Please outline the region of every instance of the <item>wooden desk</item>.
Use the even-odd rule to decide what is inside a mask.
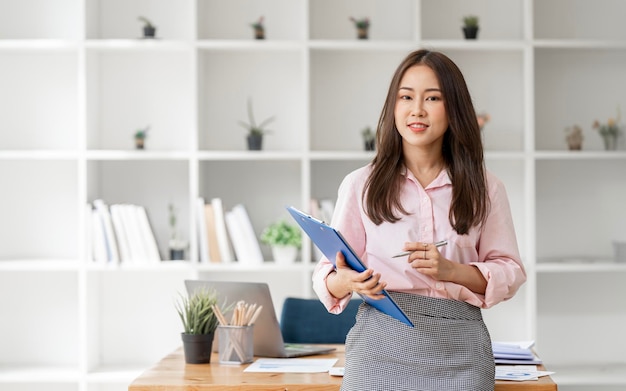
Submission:
[[[326,373],[303,374],[299,373],[246,373],[242,372],[248,365],[221,365],[218,360],[217,353],[213,354],[210,364],[185,364],[182,347],[167,356],[132,382],[128,389],[130,391],[185,391],[230,390],[281,391],[315,390],[324,391],[338,391],[342,381],[342,377],[334,377]],[[496,381],[495,391],[557,391],[557,386],[549,376],[542,377],[537,381],[516,382],[508,381]],[[336,351],[330,354],[314,356],[318,358],[338,358],[336,366],[344,366],[344,345],[338,345]]]

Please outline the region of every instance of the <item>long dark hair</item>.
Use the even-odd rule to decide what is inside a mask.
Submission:
[[[432,69],[438,78],[448,119],[449,126],[443,137],[442,155],[453,185],[449,222],[458,234],[467,234],[470,228],[482,224],[486,218],[489,206],[481,135],[471,97],[464,78],[460,70],[453,61],[440,52],[425,50],[418,50],[411,53],[400,63],[393,76],[377,127],[377,153],[372,162],[373,170],[368,179],[364,189],[365,211],[371,220],[378,225],[384,221],[395,222],[401,218],[396,213],[407,214],[400,202],[400,190],[405,168],[403,158],[402,139],[395,125],[394,111],[398,89],[403,76],[408,69],[416,65],[425,65]]]

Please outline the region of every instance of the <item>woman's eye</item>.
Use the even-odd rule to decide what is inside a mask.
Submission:
[[[402,100],[410,100],[411,98],[410,96],[406,95],[401,95],[399,98]]]
[[[437,96],[430,96],[425,99],[428,101],[437,101],[441,100],[441,97]]]

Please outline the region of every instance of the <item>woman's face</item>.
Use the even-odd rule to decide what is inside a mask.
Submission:
[[[448,120],[443,98],[438,79],[432,69],[424,65],[416,65],[407,70],[401,80],[397,93],[394,113],[396,126],[403,140],[404,148],[416,147],[421,149],[428,148],[441,148],[444,134],[448,127]]]

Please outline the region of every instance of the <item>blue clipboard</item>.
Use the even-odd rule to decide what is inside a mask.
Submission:
[[[367,269],[339,231],[321,221],[291,206],[286,209],[324,255],[328,259],[334,264],[335,257],[337,252],[341,251],[345,258],[347,264],[355,271],[362,272]],[[364,301],[373,307],[386,314],[414,328],[414,325],[397,304],[390,296],[386,290],[383,290],[384,298],[379,300],[374,300],[365,296],[360,296]]]

